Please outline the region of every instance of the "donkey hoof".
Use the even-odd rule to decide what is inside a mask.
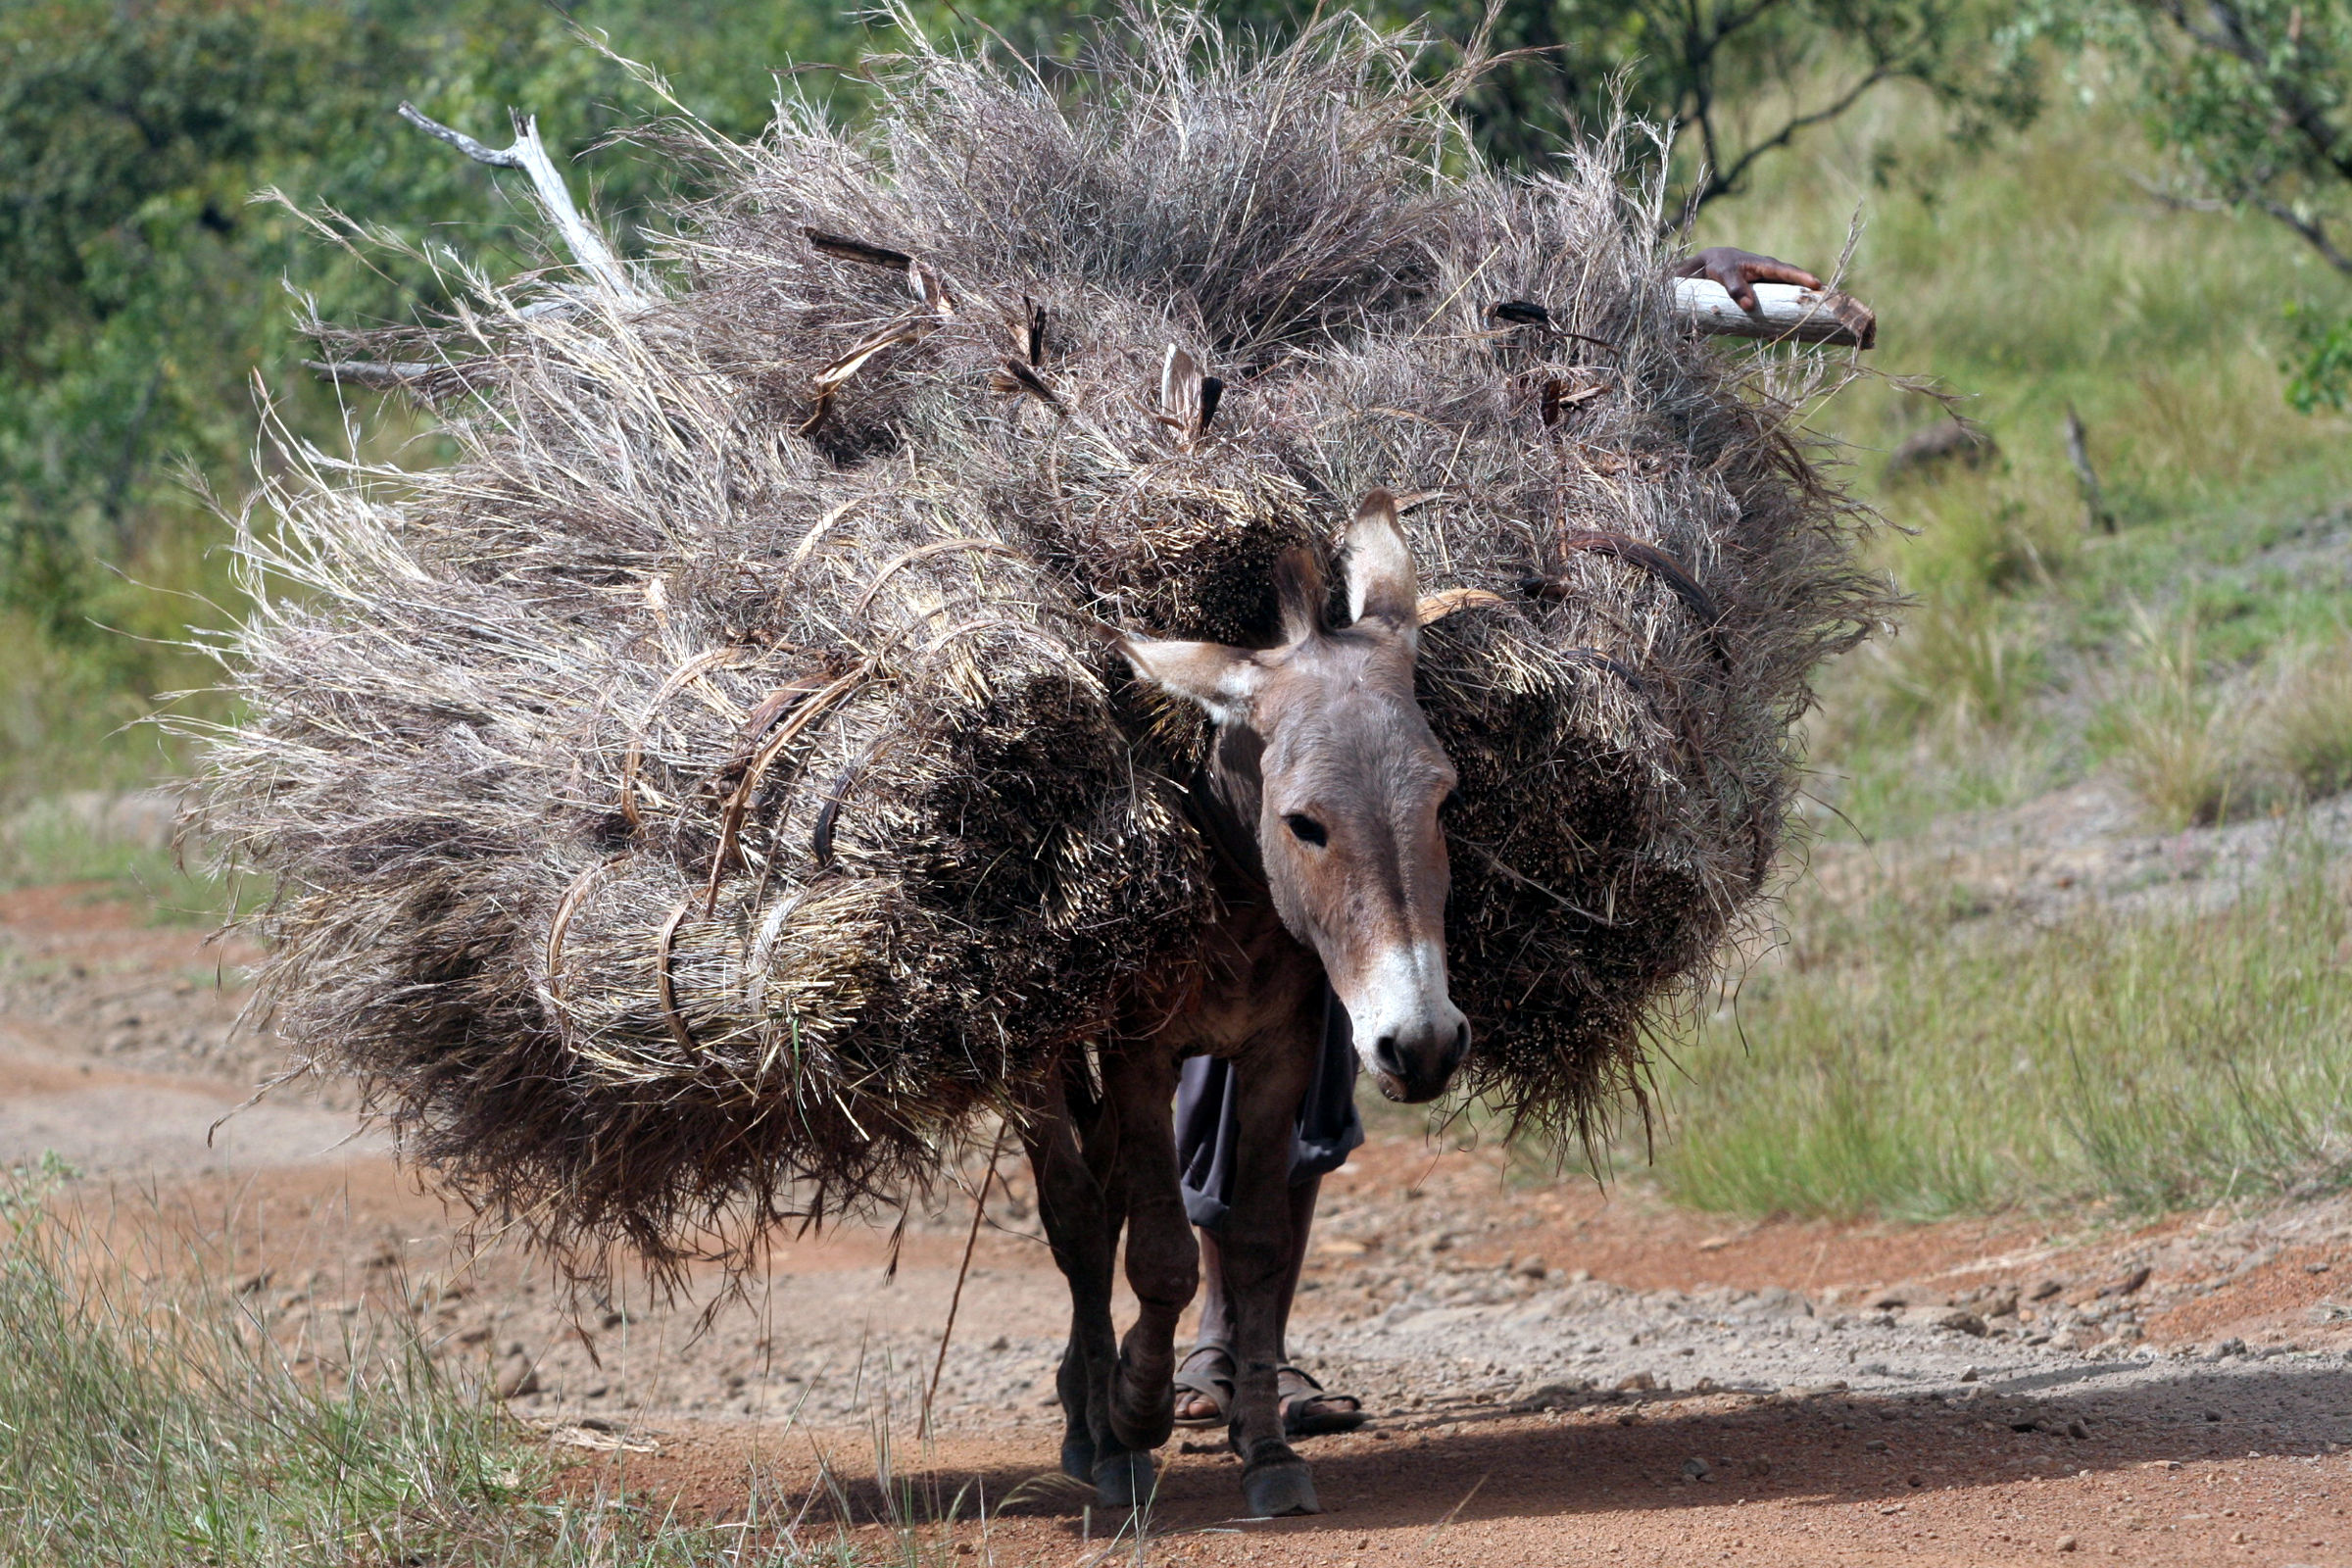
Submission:
[[[1129,1450],[1106,1456],[1094,1465],[1091,1478],[1097,1489],[1097,1505],[1105,1508],[1136,1508],[1150,1500],[1154,1489],[1155,1464],[1150,1451]]]
[[[1096,1461],[1096,1447],[1091,1438],[1083,1435],[1071,1435],[1064,1438],[1061,1449],[1060,1464],[1062,1472],[1067,1476],[1080,1481],[1093,1481]]]
[[[1266,1465],[1245,1472],[1243,1483],[1248,1507],[1251,1516],[1270,1517],[1321,1513],[1312,1482],[1309,1467],[1304,1461],[1291,1460]]]

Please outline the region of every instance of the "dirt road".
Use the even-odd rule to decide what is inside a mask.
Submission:
[[[2034,1225],[1748,1226],[1664,1209],[1634,1185],[1531,1182],[1495,1157],[1389,1129],[1330,1185],[1294,1348],[1333,1387],[1362,1394],[1376,1417],[1366,1432],[1310,1445],[1328,1513],[1305,1521],[1239,1522],[1236,1469],[1208,1432],[1173,1448],[1144,1555],[1167,1562],[2001,1562],[2084,1554],[2137,1562],[2352,1564],[2352,1212],[2340,1201],[2058,1236]],[[0,896],[0,1163],[56,1150],[82,1171],[74,1191],[121,1228],[197,1238],[223,1289],[245,1291],[299,1357],[334,1358],[355,1319],[409,1314],[458,1366],[521,1389],[512,1407],[575,1463],[571,1483],[644,1491],[712,1517],[808,1507],[813,1527],[885,1537],[893,1485],[989,1522],[919,1530],[1005,1565],[1133,1557],[1135,1541],[1048,1477],[1059,1421],[1048,1400],[1065,1308],[1016,1171],[991,1205],[940,1383],[933,1439],[914,1436],[971,1210],[959,1196],[909,1219],[893,1277],[883,1228],[781,1244],[770,1271],[728,1304],[574,1299],[525,1256],[477,1237],[402,1176],[345,1104],[281,1095],[205,1134],[272,1057],[270,1044],[233,1036],[238,956],[72,889]]]

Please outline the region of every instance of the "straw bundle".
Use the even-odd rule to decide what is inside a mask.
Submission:
[[[1642,1033],[1699,981],[1783,846],[1808,670],[1869,627],[1885,599],[1849,561],[1856,512],[1816,469],[1788,412],[1824,370],[1700,343],[1669,310],[1656,169],[1619,129],[1531,180],[1481,169],[1441,94],[1414,85],[1409,43],[1342,18],[1261,57],[1179,14],[1143,20],[1072,88],[926,47],[875,68],[877,109],[856,133],[792,106],[757,146],[693,136],[716,194],[678,212],[655,262],[612,287],[480,284],[456,319],[400,336],[322,333],[434,405],[459,458],[416,474],[296,454],[238,530],[258,607],[225,653],[247,718],[214,739],[205,828],[276,882],[261,1002],[308,1060],[360,1074],[416,1159],[578,1259],[624,1241],[660,1266],[920,1181],[979,1111],[1187,984],[1209,901],[1206,855],[1181,806],[1201,724],[1135,687],[1095,627],[1264,645],[1275,640],[1270,563],[1290,545],[1326,546],[1364,488],[1401,492],[1426,583],[1482,592],[1424,633],[1422,699],[1464,782],[1451,817],[1453,991],[1477,1029],[1472,1087],[1563,1135],[1642,1080]]]

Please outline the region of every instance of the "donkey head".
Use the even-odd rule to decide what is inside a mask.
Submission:
[[[1274,906],[1290,932],[1316,952],[1348,1015],[1359,1056],[1391,1099],[1421,1102],[1442,1093],[1468,1048],[1469,1024],[1448,996],[1443,921],[1449,878],[1440,808],[1456,784],[1455,773],[1414,700],[1419,607],[1414,568],[1392,496],[1375,490],[1365,497],[1348,534],[1346,572],[1351,623],[1343,630],[1326,626],[1326,594],[1310,555],[1299,551],[1285,559],[1280,580],[1285,641],[1273,650],[1253,651],[1202,643],[1124,639],[1123,652],[1143,677],[1204,708],[1217,727],[1214,774],[1224,803],[1253,832]]]

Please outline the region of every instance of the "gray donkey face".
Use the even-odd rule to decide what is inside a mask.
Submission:
[[[1469,1047],[1469,1022],[1448,998],[1444,919],[1450,873],[1439,809],[1456,785],[1455,773],[1414,699],[1418,601],[1412,561],[1390,495],[1376,490],[1366,497],[1349,531],[1346,580],[1352,623],[1336,631],[1323,624],[1321,584],[1306,560],[1292,558],[1281,579],[1286,639],[1278,648],[1255,652],[1215,644],[1127,639],[1123,651],[1143,676],[1199,704],[1218,725],[1220,752],[1254,762],[1253,829],[1274,906],[1291,933],[1314,950],[1347,1011],[1360,1059],[1391,1099],[1420,1102],[1443,1093]]]

